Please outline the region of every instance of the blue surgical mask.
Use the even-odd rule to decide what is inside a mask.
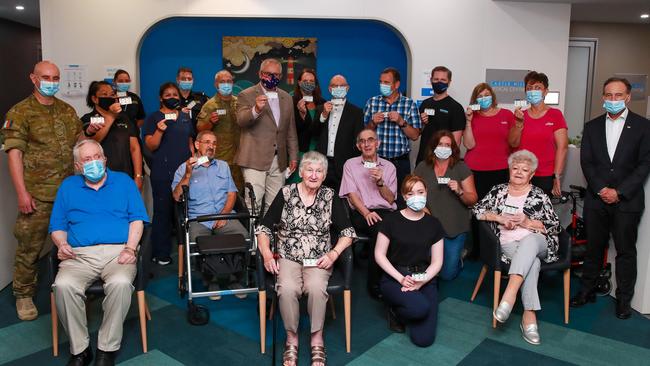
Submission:
[[[178,84],[180,89],[186,91],[191,90],[193,85],[193,81],[191,80],[189,81],[179,81],[179,83]]]
[[[233,88],[233,84],[231,83],[219,83],[218,86],[218,93],[224,96],[228,96],[232,94]]]
[[[40,80],[38,90],[41,95],[49,97],[54,96],[59,90],[59,82],[55,82],[47,81]]]
[[[343,86],[339,86],[337,87],[333,87],[331,90],[331,94],[333,98],[335,98],[342,99],[346,97],[347,93],[347,87]]]
[[[492,96],[483,96],[485,97],[480,97],[476,99],[476,101],[479,105],[482,110],[485,110],[490,108],[492,104]]]
[[[118,83],[120,82],[116,83],[116,87],[117,91],[122,92],[126,92],[128,91],[130,87],[130,83],[129,82],[123,83]]]
[[[442,146],[438,146],[434,149],[434,153],[438,159],[444,160],[448,159],[451,155],[453,150],[449,147]]]
[[[382,96],[387,97],[391,95],[393,91],[392,88],[391,84],[386,84],[380,83],[380,92]]]
[[[526,98],[528,102],[532,105],[537,105],[543,101],[543,97],[542,92],[541,90],[528,90],[530,91],[526,91]]]
[[[84,163],[83,168],[83,174],[85,178],[89,181],[93,183],[97,183],[103,178],[106,172],[105,167],[104,161],[100,160],[93,160],[88,162]]]
[[[426,205],[426,196],[420,195],[416,195],[409,197],[406,201],[407,206],[412,210],[418,212],[422,210]]]
[[[605,100],[603,106],[604,109],[610,114],[615,115],[622,111],[622,110],[626,108],[624,100],[614,100],[616,101]]]

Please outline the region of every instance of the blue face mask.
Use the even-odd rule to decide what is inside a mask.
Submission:
[[[104,176],[106,172],[104,162],[101,160],[94,160],[84,163],[83,168],[83,174],[86,179],[92,183],[96,183],[100,181]]]
[[[49,97],[54,96],[59,90],[59,82],[43,81],[42,79],[39,84],[38,90],[41,95]]]
[[[179,83],[178,84],[180,89],[186,91],[191,90],[193,85],[193,81],[179,81]]]
[[[406,201],[407,206],[412,210],[418,212],[422,210],[425,207],[426,203],[426,196],[420,195],[416,195],[408,198]]]
[[[490,108],[492,104],[492,96],[483,96],[485,97],[480,97],[476,99],[476,101],[479,105],[482,110],[485,110]]]
[[[339,86],[337,87],[333,87],[331,90],[331,94],[333,98],[335,98],[342,99],[346,97],[347,93],[347,87],[343,86]]]
[[[530,90],[526,92],[526,98],[528,102],[532,105],[536,105],[542,102],[543,100],[542,90]]]
[[[126,82],[128,83],[116,83],[116,87],[117,91],[122,92],[126,92],[128,91],[130,87],[130,83]]]
[[[380,83],[380,92],[382,96],[387,97],[391,95],[393,91],[392,92],[392,88],[391,84],[386,84]]]
[[[226,96],[228,96],[232,94],[233,88],[233,84],[231,83],[219,83],[218,86],[218,90],[219,94]]]
[[[617,100],[615,101],[605,100],[603,107],[609,114],[615,115],[622,111],[622,110],[626,108],[624,100]]]

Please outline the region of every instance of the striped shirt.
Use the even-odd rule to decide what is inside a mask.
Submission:
[[[380,95],[370,98],[367,102],[364,109],[364,124],[367,125],[372,121],[372,115],[379,112],[390,112],[395,111],[399,113],[406,122],[414,128],[420,129],[422,126],[417,106],[415,102],[410,98],[400,94],[398,99],[391,104],[387,103],[385,98]],[[377,126],[376,131],[381,143],[378,149],[378,155],[388,159],[398,157],[410,152],[410,144],[407,136],[397,124],[385,117],[384,121]]]

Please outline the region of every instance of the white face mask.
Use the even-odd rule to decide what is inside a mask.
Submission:
[[[410,197],[406,200],[407,207],[408,206],[411,210],[418,212],[422,210],[425,207],[426,203],[426,196],[420,195],[415,195]]]
[[[438,146],[434,149],[434,153],[438,159],[444,160],[448,159],[451,155],[452,154],[452,150],[450,147]]]

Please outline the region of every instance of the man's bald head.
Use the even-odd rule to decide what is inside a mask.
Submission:
[[[42,75],[47,74],[51,75],[55,74],[58,75],[60,74],[59,69],[56,64],[50,61],[46,60],[36,63],[33,70],[33,74],[38,75]]]
[[[343,86],[348,86],[347,80],[346,79],[343,75],[337,74],[332,77],[329,84],[330,87]]]

